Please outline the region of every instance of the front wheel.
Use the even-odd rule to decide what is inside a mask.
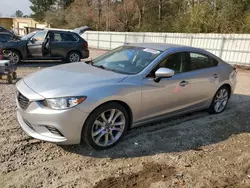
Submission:
[[[9,56],[10,60],[15,64],[17,64],[21,62],[21,56],[19,52],[15,51],[10,51]]]
[[[95,149],[100,150],[107,149],[117,144],[124,134],[128,126],[129,119],[128,114],[125,108],[119,104],[117,103],[108,103],[99,107],[92,113],[91,113],[84,126],[83,131],[82,137],[85,142],[90,146]]]
[[[210,106],[209,111],[210,113],[214,114],[218,114],[224,111],[228,103],[229,97],[230,93],[229,95],[229,90],[227,86],[222,86],[216,93]]]

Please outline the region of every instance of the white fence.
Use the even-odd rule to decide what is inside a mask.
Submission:
[[[113,49],[125,43],[139,43],[141,42],[168,43],[186,45],[194,47],[202,48],[220,57],[225,61],[229,63],[234,64],[250,66],[250,34],[196,34],[174,33],[147,33],[125,32],[106,32],[88,31],[81,36],[88,41],[90,47],[102,49]]]

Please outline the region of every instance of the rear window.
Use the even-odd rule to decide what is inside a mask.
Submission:
[[[53,41],[62,42],[75,42],[79,39],[77,38],[72,34],[66,33],[54,33],[54,37]]]
[[[75,35],[69,34],[61,33],[63,34],[61,34],[63,41],[72,41],[73,42],[79,40],[75,37],[73,36]]]
[[[207,68],[214,67],[218,65],[218,61],[210,57],[197,53],[190,53],[191,69],[192,70],[197,70]]]

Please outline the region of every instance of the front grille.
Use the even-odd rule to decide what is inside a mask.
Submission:
[[[18,93],[17,99],[20,107],[25,110],[25,108],[26,110],[28,106],[30,101],[29,100],[29,99],[25,97],[25,96],[20,93]]]

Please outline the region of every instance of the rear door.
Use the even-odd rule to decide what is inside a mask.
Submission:
[[[202,107],[208,105],[214,95],[215,94],[219,84],[219,77],[220,77],[219,73],[218,64],[217,60],[216,60],[211,57],[201,53],[193,52],[189,52],[190,70],[190,74],[191,78],[190,83],[190,88],[193,94],[189,96],[190,100],[193,104],[191,105],[195,105],[198,107]]]
[[[32,57],[38,58],[43,57],[43,44],[46,36],[48,32],[49,31],[43,30],[45,31],[41,31],[37,33],[29,40],[27,44],[28,52],[29,56]]]
[[[53,32],[50,43],[51,56],[56,57],[65,57],[69,51],[77,49],[77,43],[79,40],[77,37],[69,32]]]

